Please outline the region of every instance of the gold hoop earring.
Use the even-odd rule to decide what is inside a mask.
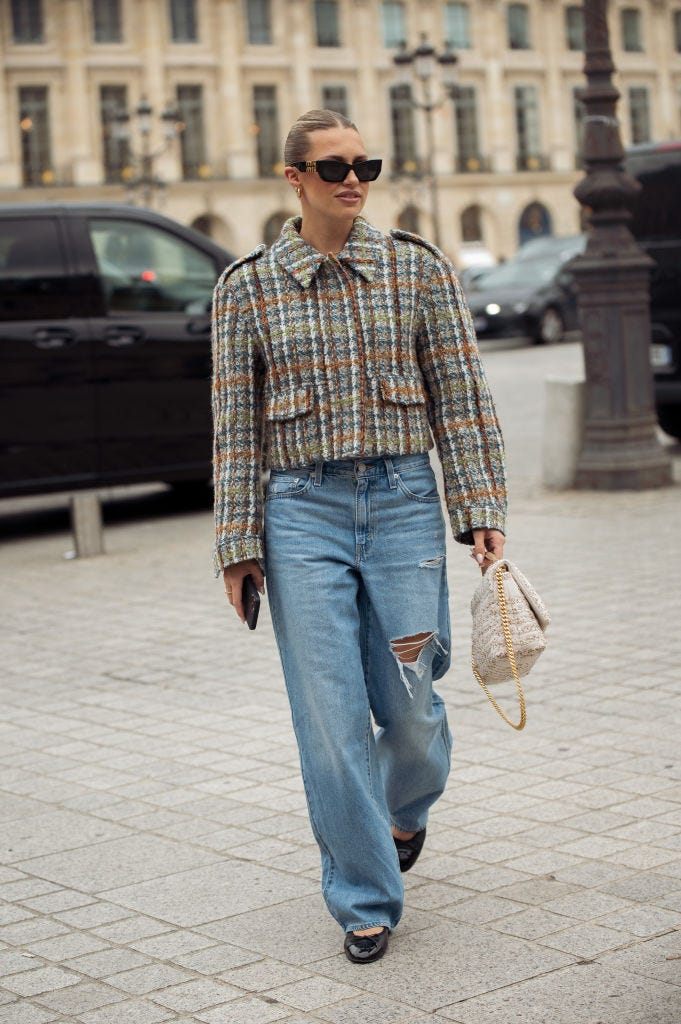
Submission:
[[[295,190],[297,195],[298,199],[300,199],[302,195],[302,190],[298,185]]]

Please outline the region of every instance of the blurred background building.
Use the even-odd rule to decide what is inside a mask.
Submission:
[[[579,208],[571,193],[579,176],[583,30],[582,6],[560,0],[442,2],[425,0],[0,0],[0,201],[101,200],[144,202],[202,230],[237,253],[276,237],[283,219],[298,211],[295,195],[281,177],[283,137],[298,113],[320,105],[342,111],[358,122],[370,155],[384,158],[384,174],[373,187],[366,214],[381,229],[396,225],[434,235],[425,171],[430,159],[437,178],[441,245],[460,266],[489,251],[495,259],[511,256],[522,241],[541,233],[569,234],[579,230]],[[681,0],[612,0],[608,18],[621,98],[619,112],[625,144],[681,137]],[[457,86],[451,97],[444,88],[434,115],[434,147],[429,154],[423,113],[412,104],[419,82],[399,81],[394,59],[402,44],[414,49],[424,33],[437,51],[456,54]]]

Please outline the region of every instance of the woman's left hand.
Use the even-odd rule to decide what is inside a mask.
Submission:
[[[489,551],[498,559],[503,557],[503,552],[505,541],[505,536],[498,529],[473,529],[474,546],[471,552],[471,557],[474,558],[479,565],[483,574],[489,566],[490,562],[485,559],[485,552]]]

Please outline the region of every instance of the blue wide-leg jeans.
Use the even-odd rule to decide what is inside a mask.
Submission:
[[[344,460],[271,473],[265,507],[266,568],[269,603],[290,702],[312,828],[321,851],[323,896],[331,913],[346,932],[379,926],[395,927],[402,915],[404,891],[391,825],[408,832],[424,829],[430,808],[445,788],[450,763],[451,739],[443,701],[431,686],[448,669],[450,638],[443,513],[428,455],[416,455]],[[414,650],[398,641],[421,635],[422,650],[412,661]]]

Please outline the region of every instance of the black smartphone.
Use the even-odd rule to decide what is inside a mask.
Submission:
[[[260,605],[260,596],[251,573],[244,577],[242,587],[242,602],[247,625],[252,631],[256,628]]]

